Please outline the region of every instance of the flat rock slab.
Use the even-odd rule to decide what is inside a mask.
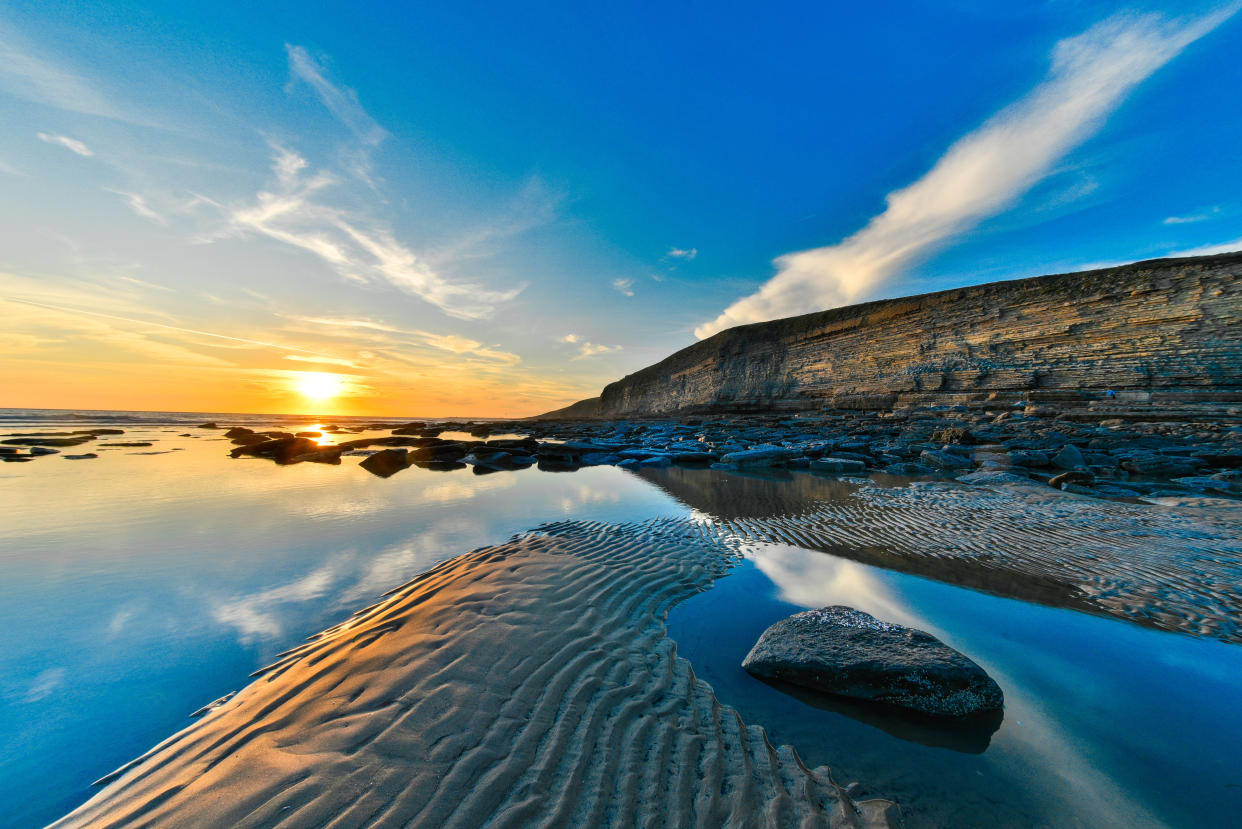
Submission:
[[[925,632],[876,619],[867,613],[843,606],[833,606],[798,613],[767,628],[743,662],[743,668],[757,677],[781,680],[826,693],[889,704],[935,716],[959,717],[1003,708],[1003,693],[997,684],[974,661]]]

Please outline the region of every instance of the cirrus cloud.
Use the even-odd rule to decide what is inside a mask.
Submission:
[[[1235,2],[1210,14],[1187,20],[1167,20],[1158,15],[1118,14],[1076,36],[1059,41],[1052,50],[1050,73],[1030,92],[957,141],[920,180],[887,196],[885,210],[852,236],[835,245],[787,254],[775,260],[778,272],[755,293],[735,302],[713,320],[695,328],[696,337],[705,338],[732,326],[805,313],[857,301],[904,268],[924,260],[985,219],[1002,211],[1049,173],[1060,159],[1095,133],[1131,90],[1193,43],[1236,13],[1241,4]]]
[[[62,135],[57,135],[40,132],[36,134],[39,139],[47,143],[65,148],[78,155],[85,157],[92,157],[95,153],[84,143],[78,140]]]

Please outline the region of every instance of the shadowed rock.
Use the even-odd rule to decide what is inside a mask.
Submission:
[[[957,717],[1003,708],[1002,690],[976,663],[925,632],[881,621],[863,612],[843,606],[832,606],[796,614],[769,627],[743,661],[743,668],[755,676],[789,682],[821,692],[893,705],[934,716]]]
[[[407,450],[403,448],[393,448],[380,451],[364,459],[360,464],[362,468],[375,475],[384,478],[388,478],[411,465]]]
[[[322,449],[317,442],[306,438],[300,438],[289,436],[238,447],[230,451],[231,457],[251,456],[267,458],[282,464],[295,463],[298,457],[317,452]]]
[[[94,436],[84,436],[75,438],[41,437],[27,437],[6,439],[0,442],[6,445],[19,446],[37,446],[70,447],[79,445],[93,440]]]

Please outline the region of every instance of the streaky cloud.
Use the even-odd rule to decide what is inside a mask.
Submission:
[[[1169,20],[1155,14],[1118,13],[1080,34],[1060,41],[1052,49],[1050,73],[1033,90],[954,143],[923,178],[887,196],[885,210],[854,235],[835,245],[787,254],[774,260],[778,273],[753,294],[735,302],[713,320],[695,328],[696,337],[705,338],[730,327],[835,307],[860,299],[900,271],[934,254],[983,220],[1002,211],[1047,175],[1060,159],[1097,132],[1130,91],[1194,42],[1234,15],[1242,4],[1235,2],[1198,18]]]
[[[318,193],[336,183],[335,176],[322,172],[311,174],[305,158],[278,146],[273,164],[277,185],[271,190],[258,192],[255,202],[226,209],[230,232],[242,234],[257,233],[316,255],[346,280],[362,284],[384,282],[429,303],[448,316],[463,319],[483,319],[492,316],[497,305],[513,299],[525,288],[525,284],[506,291],[488,290],[474,284],[449,282],[395,238],[390,230],[315,199]]]
[[[473,357],[506,365],[515,365],[521,361],[520,355],[498,349],[494,346],[486,346],[481,342],[453,334],[438,334],[422,330],[400,328],[368,319],[300,316],[288,316],[287,318],[316,325],[355,331],[367,331],[398,335],[413,340],[416,344],[440,351],[446,351],[456,355]]]
[[[38,103],[74,112],[124,120],[114,105],[91,84],[81,76],[42,54],[10,25],[0,19],[0,87],[17,96]]]
[[[63,306],[12,297],[6,297],[7,301],[15,303],[71,314],[81,315],[111,320],[183,333],[273,349],[297,351],[319,357],[326,356],[310,350],[292,346],[245,338],[236,337],[217,333],[107,313]]]
[[[339,358],[296,355],[284,355],[283,359],[301,362],[337,365],[353,368],[358,366],[350,360]]]
[[[622,346],[618,345],[608,345],[596,344],[589,342],[582,342],[579,346],[579,353],[571,359],[575,360],[584,359],[605,354],[618,352],[622,350]]]
[[[1238,251],[1242,251],[1242,237],[1225,243],[1208,244],[1188,249],[1172,252],[1166,255],[1171,258],[1197,256],[1207,256]]]
[[[105,190],[121,197],[132,212],[139,216],[165,226],[167,222],[165,217],[154,210],[147,202],[144,196],[140,194],[107,188]]]
[[[87,157],[93,157],[95,154],[86,144],[78,140],[62,135],[57,135],[40,132],[36,134],[40,140],[53,145],[62,147],[80,156]]]
[[[1177,216],[1170,216],[1165,218],[1162,223],[1166,225],[1172,225],[1194,223],[1210,220],[1217,217],[1220,212],[1219,205],[1208,210],[1193,214]]]
[[[286,50],[290,71],[294,76],[307,84],[313,89],[327,109],[344,124],[366,145],[373,146],[382,142],[388,135],[387,131],[374,120],[361,105],[355,91],[351,88],[335,84],[329,79],[323,65],[313,57],[304,47],[286,44]]]

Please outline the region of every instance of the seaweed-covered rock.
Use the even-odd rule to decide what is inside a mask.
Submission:
[[[957,717],[1003,708],[1003,693],[997,684],[974,661],[925,632],[876,619],[867,613],[843,606],[833,606],[798,613],[767,628],[743,662],[743,668],[755,676],[789,682],[822,692],[898,706],[935,716]]]

